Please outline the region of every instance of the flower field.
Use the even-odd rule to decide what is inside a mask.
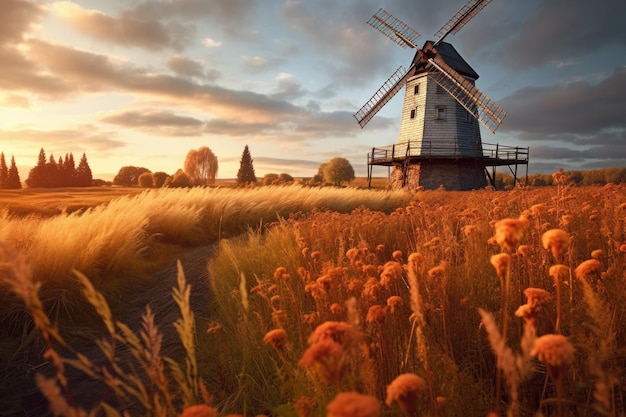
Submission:
[[[626,289],[626,186],[574,187],[558,172],[553,187],[463,192],[423,191],[413,195],[357,190],[286,188],[276,192],[251,190],[204,191],[198,190],[140,194],[80,213],[46,219],[5,217],[0,227],[3,287],[19,296],[40,332],[45,358],[56,367],[54,374],[37,373],[36,381],[57,415],[215,416],[219,415],[342,416],[505,416],[623,416],[625,403]],[[173,323],[157,323],[151,310],[146,308],[141,331],[133,332],[113,313],[101,288],[114,292],[116,275],[141,273],[153,267],[145,253],[173,256],[182,248],[217,241],[219,252],[207,264],[211,297],[202,317],[194,317],[189,305],[191,288],[181,267],[173,297],[181,315],[174,325],[178,340],[164,340],[162,330]],[[91,305],[102,323],[93,337],[107,360],[97,361],[74,349],[45,308],[45,289],[48,282],[73,283],[85,296],[72,301]],[[112,393],[105,402],[87,405],[71,394],[74,388],[63,376],[70,366],[100,382]],[[47,226],[46,236],[71,221],[78,225],[62,247],[49,249],[38,235]],[[160,350],[165,343],[180,343],[180,357],[166,357]],[[70,257],[93,241],[103,242],[85,255]],[[115,241],[117,253],[105,244]],[[122,361],[124,348],[131,356]]]

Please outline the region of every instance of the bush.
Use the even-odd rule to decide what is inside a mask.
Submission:
[[[138,181],[138,185],[141,187],[146,188],[150,188],[154,187],[154,183],[153,174],[149,172],[144,172],[139,176]]]

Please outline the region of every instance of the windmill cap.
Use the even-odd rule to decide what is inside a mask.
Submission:
[[[466,76],[475,80],[479,78],[478,73],[467,63],[450,43],[444,42],[440,42],[434,50],[449,66],[462,75]],[[429,40],[424,45],[423,50],[425,51],[432,50],[434,42]],[[413,60],[419,60],[419,52]]]

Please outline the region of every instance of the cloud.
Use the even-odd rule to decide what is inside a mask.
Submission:
[[[45,71],[43,67],[26,55],[22,49],[10,46],[0,46],[0,81],[0,89],[10,91],[27,91],[31,93],[49,97],[66,95],[68,87],[61,78],[56,77]]]
[[[203,62],[179,55],[176,55],[169,58],[166,63],[167,67],[174,72],[179,75],[190,77],[195,77],[210,81],[214,81],[220,77],[220,72],[215,69],[205,69]]]
[[[597,50],[615,45],[626,46],[626,32],[623,28],[624,20],[624,8],[622,0],[604,0],[601,6],[593,2],[574,2],[563,0],[546,0],[539,3],[520,29],[501,49],[498,55],[505,66],[517,70],[521,70],[540,66],[550,62],[564,62],[597,52]]]
[[[502,125],[502,130],[524,132],[523,139],[532,140],[550,139],[554,135],[576,134],[585,135],[597,134],[605,130],[615,129],[622,130],[626,129],[626,121],[623,110],[626,99],[626,67],[616,68],[609,77],[595,85],[584,82],[577,82],[562,86],[528,87],[517,91],[510,96],[500,100],[500,104],[507,110],[509,115]]]
[[[32,30],[35,23],[42,17],[44,10],[43,6],[34,1],[26,0],[3,0],[0,15],[0,45],[7,42],[20,42],[23,38],[24,34]]]
[[[128,12],[137,16],[144,16],[154,19],[178,18],[193,19],[204,19],[209,18],[217,23],[228,24],[229,22],[236,23],[242,23],[257,15],[258,0],[178,0],[174,1],[166,0],[146,0],[141,2]]]
[[[315,175],[320,165],[319,161],[295,159],[268,157],[263,156],[255,157],[252,154],[256,172],[265,171],[273,173],[312,171],[311,172],[310,176]],[[255,152],[252,148],[250,152]]]
[[[277,85],[274,91],[271,95],[273,98],[286,100],[290,100],[299,98],[307,94],[307,90],[303,89],[302,84],[294,78],[291,74],[282,73],[276,77]]]
[[[204,123],[194,117],[182,116],[178,115],[171,111],[161,110],[132,110],[115,113],[101,118],[102,122],[114,124],[121,126],[140,130],[150,134],[161,136],[198,136],[202,134],[204,129]]]
[[[61,152],[65,153],[73,150],[102,152],[119,148],[124,147],[125,143],[115,139],[117,133],[101,131],[92,125],[89,124],[85,125],[80,125],[67,129],[46,130],[28,129],[0,130],[0,142],[17,141],[23,144],[29,144],[38,151],[42,143],[46,144],[44,147],[47,153]]]
[[[91,10],[85,9],[74,3],[64,1],[53,3],[53,9],[59,17],[79,32],[100,41],[127,47],[138,47],[153,51],[157,51],[165,49],[181,50],[192,40],[193,28],[172,21],[166,22],[148,18],[144,15],[128,12],[123,12],[118,16],[111,16],[97,10]]]
[[[264,58],[259,56],[255,56],[253,57],[244,55],[241,58],[245,65],[254,68],[262,68],[266,66],[268,61]]]
[[[250,123],[239,120],[214,119],[207,122],[205,126],[205,134],[222,135],[237,137],[244,136],[260,136],[276,134],[280,126],[270,123]]]
[[[390,75],[395,67],[389,65],[389,58],[395,49],[393,44],[369,26],[365,22],[380,6],[372,1],[365,1],[353,3],[337,3],[330,7],[314,7],[309,3],[300,2],[291,0],[285,3],[282,13],[285,21],[293,31],[302,35],[307,43],[307,50],[327,55],[328,59],[321,63],[327,70],[333,79],[345,86],[357,86],[369,81],[373,75],[384,77],[385,73]]]
[[[0,104],[1,106],[21,108],[25,108],[25,109],[30,107],[30,100],[26,97],[21,95],[13,94],[5,94],[4,96],[0,96]]]
[[[222,43],[211,38],[206,38],[203,41],[203,43],[206,47],[213,48],[221,47]]]
[[[64,94],[77,94],[81,92],[121,92],[150,95],[173,100],[179,104],[198,106],[198,110],[206,111],[214,115],[235,115],[250,122],[274,121],[278,118],[301,111],[298,107],[286,101],[273,98],[269,96],[248,91],[233,90],[222,87],[197,83],[185,78],[155,73],[128,63],[114,60],[109,57],[39,40],[30,40],[29,45],[32,59],[38,62],[59,80],[65,88]]]

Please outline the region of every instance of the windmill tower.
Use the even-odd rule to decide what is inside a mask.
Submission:
[[[493,165],[494,159],[485,156],[480,134],[479,121],[494,133],[507,113],[474,86],[479,75],[460,55],[452,45],[443,41],[447,35],[456,33],[492,0],[470,0],[456,15],[437,32],[435,41],[428,41],[419,49],[416,41],[422,36],[405,23],[381,8],[367,23],[402,47],[410,47],[417,51],[408,70],[401,66],[354,116],[361,127],[365,126],[384,105],[406,85],[398,142],[389,149],[376,147],[368,158],[368,164],[388,165],[393,168],[390,177],[390,188],[408,187],[413,190],[419,186],[428,189],[435,189],[442,185],[449,190],[463,190],[483,188],[487,185],[486,165]],[[500,159],[496,165],[505,165]]]

